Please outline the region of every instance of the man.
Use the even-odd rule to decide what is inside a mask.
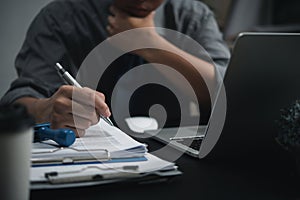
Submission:
[[[55,62],[60,62],[75,77],[82,62],[89,53],[95,47],[109,37],[127,30],[138,28],[159,26],[181,32],[194,39],[204,47],[212,58],[218,70],[225,70],[229,57],[229,53],[222,40],[222,36],[218,29],[212,12],[202,3],[192,0],[65,0],[52,2],[42,10],[31,24],[22,48],[16,59],[15,63],[19,78],[13,82],[10,89],[2,99],[3,103],[20,103],[26,105],[29,111],[36,119],[37,123],[50,122],[53,129],[67,127],[75,130],[78,136],[84,136],[84,130],[98,122],[100,114],[108,118],[111,114],[109,107],[105,102],[110,103],[112,90],[119,78],[129,70],[143,63],[158,63],[170,66],[187,77],[191,77],[189,81],[195,86],[197,95],[203,105],[207,105],[209,101],[206,85],[201,77],[193,75],[199,72],[213,85],[216,79],[216,68],[210,63],[175,46],[157,32],[155,28],[145,32],[147,40],[155,42],[168,49],[173,53],[156,49],[143,49],[132,52],[118,58],[106,71],[100,81],[98,88],[102,88],[97,92],[88,88],[75,88],[71,86],[66,87],[54,68]],[[170,75],[161,73],[172,82],[179,85]],[[159,92],[155,96],[163,99]],[[72,95],[74,91],[80,95]],[[178,118],[177,114],[169,114]],[[74,115],[77,119],[75,126]],[[189,63],[196,63],[195,67]],[[166,94],[162,90],[161,95]]]

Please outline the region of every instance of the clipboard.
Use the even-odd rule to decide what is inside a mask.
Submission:
[[[31,183],[30,188],[32,190],[56,189],[61,189],[72,188],[83,187],[98,186],[112,184],[132,183],[141,184],[152,184],[170,181],[171,180],[176,177],[182,175],[182,172],[178,170],[173,170],[175,171],[165,172],[156,172],[151,174],[143,175],[132,178],[123,178],[115,179],[101,180],[97,180],[82,182],[78,182],[59,184],[52,184],[49,182],[39,182]]]
[[[98,164],[83,164],[79,166],[73,165],[65,170],[66,166],[54,167],[41,167],[31,168],[34,170],[40,170],[39,177],[43,176],[43,178],[39,180],[31,180],[31,189],[53,189],[60,188],[81,187],[126,182],[134,182],[140,184],[152,183],[165,181],[182,174],[182,173],[175,164],[162,160],[151,154],[147,154],[145,157],[146,161],[138,161],[118,163],[109,163],[112,168],[106,165]],[[155,166],[152,171],[150,165]]]
[[[36,152],[32,152],[33,157],[32,155],[31,162],[33,167],[42,166],[64,165],[65,164],[87,163],[102,162],[111,160],[110,152],[108,150],[104,149],[90,149],[86,150],[78,149],[71,147],[56,147],[58,148],[42,151]],[[72,150],[77,153],[84,152],[87,154],[77,155],[73,156],[72,154],[66,155],[63,154],[61,155],[43,157],[39,157],[40,155],[47,154],[47,155],[55,153],[60,151],[67,150],[65,149]],[[94,152],[99,152],[94,155],[90,155],[91,154],[89,153],[93,151]],[[33,156],[37,155],[37,157]]]

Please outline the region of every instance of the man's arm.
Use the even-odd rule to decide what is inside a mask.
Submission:
[[[84,134],[86,129],[93,125],[97,124],[99,120],[100,114],[108,118],[111,114],[108,107],[105,102],[105,98],[103,94],[92,90],[88,88],[76,88],[72,86],[62,86],[54,95],[49,98],[41,98],[41,99],[30,97],[23,97],[16,100],[15,103],[19,103],[25,105],[30,113],[35,117],[37,123],[41,123],[50,122],[53,129],[66,127],[74,130],[78,137],[82,137]]]
[[[142,57],[150,63],[160,63],[171,67],[183,74],[190,82],[193,87],[196,87],[195,91],[201,104],[210,104],[209,99],[210,100],[207,87],[214,89],[216,85],[216,73],[214,65],[178,48],[158,34],[155,29],[154,18],[155,13],[154,12],[144,18],[139,18],[133,17],[114,7],[111,7],[111,12],[115,15],[108,18],[109,24],[107,28],[108,32],[112,35],[120,33],[124,31],[136,28],[153,27],[146,30],[144,38],[149,42],[152,42],[168,50],[169,52],[158,49],[144,49],[132,52]],[[163,69],[156,68],[167,78],[172,81],[175,86],[185,92],[189,91],[182,84],[177,81],[176,77],[165,73]]]
[[[206,84],[210,86],[211,88],[215,88],[216,84],[215,77],[215,69],[213,65],[190,54],[180,49],[166,40],[155,32],[148,37],[152,39],[169,51],[157,49],[145,49],[136,51],[136,54],[142,57],[150,63],[159,63],[168,66],[170,66],[181,73],[183,75],[189,80],[192,86],[198,86],[194,90],[199,98],[201,104],[207,104],[210,99],[208,95],[205,95],[207,91],[207,87]],[[183,85],[177,80],[176,76],[172,76],[170,73],[166,73],[166,71],[158,67],[157,69],[175,85],[182,91],[189,92],[185,87],[185,85]],[[209,82],[205,82],[203,77],[205,77]]]

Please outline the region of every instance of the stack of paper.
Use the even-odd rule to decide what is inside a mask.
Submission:
[[[104,161],[107,160],[121,158],[132,158],[143,157],[147,151],[147,146],[144,144],[138,142],[117,128],[109,125],[102,120],[101,119],[100,123],[88,129],[85,136],[81,138],[76,139],[75,143],[71,147],[67,148],[61,148],[57,147],[53,141],[47,141],[43,143],[34,143],[32,151],[32,162],[33,164],[65,162],[74,162],[94,160]]]
[[[81,138],[77,138],[75,142],[71,147],[63,148],[57,147],[54,142],[48,141],[41,143],[34,143],[32,150],[31,185],[33,189],[70,187],[77,186],[99,184],[104,184],[131,179],[140,179],[154,175],[154,177],[162,177],[164,178],[178,175],[182,173],[177,170],[177,166],[173,163],[161,159],[148,153],[146,145],[138,142],[117,128],[109,125],[102,120],[99,124],[88,129],[85,136]]]

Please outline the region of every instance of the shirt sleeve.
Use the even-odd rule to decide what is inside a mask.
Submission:
[[[215,66],[217,74],[217,80],[222,80],[225,74],[226,69],[229,62],[230,56],[230,52],[223,38],[222,32],[220,31],[213,12],[203,3],[195,0],[180,0],[182,1],[174,0],[168,0],[166,4],[164,9],[167,14],[165,18],[166,23],[168,28],[178,31],[190,37],[199,44],[202,48],[194,49],[191,45],[180,44],[180,48],[193,55],[203,60],[207,61]]]
[[[224,77],[227,66],[229,62],[230,56],[230,52],[223,38],[223,35],[219,28],[215,18],[214,14],[207,6],[200,2],[194,2],[194,8],[191,17],[191,21],[189,29],[191,35],[198,43],[202,45],[202,46],[208,54],[216,68],[217,74],[222,78]]]
[[[63,82],[61,78],[56,71],[54,64],[57,62],[68,63],[70,62],[64,44],[63,39],[59,34],[59,26],[55,23],[55,19],[50,14],[48,6],[41,10],[29,27],[25,40],[21,49],[15,60],[15,66],[19,77],[12,83],[10,88],[1,100],[1,104],[8,104],[12,103],[19,98],[27,96],[27,97],[44,98],[51,96]]]

